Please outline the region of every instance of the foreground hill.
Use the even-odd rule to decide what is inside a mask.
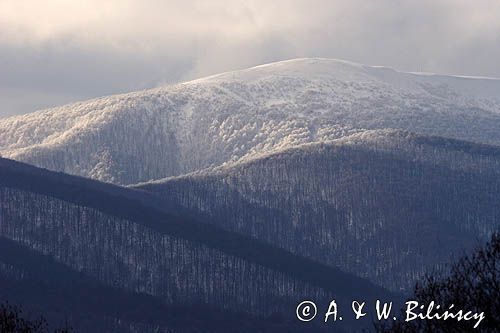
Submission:
[[[302,329],[295,317],[295,307],[302,299],[313,299],[323,305],[333,298],[345,304],[352,298],[372,299],[395,296],[369,282],[335,268],[310,260],[248,237],[195,221],[189,216],[178,215],[183,209],[170,210],[167,206],[156,207],[152,196],[139,191],[40,169],[10,160],[0,159],[0,298],[29,306],[60,320],[68,318],[83,331],[154,331],[157,327],[185,332],[230,331],[276,331],[291,332]]]
[[[218,75],[185,83],[134,93],[105,97],[0,120],[0,155],[50,169],[119,184],[130,184],[178,175],[243,159],[300,144],[331,140],[366,129],[394,128],[500,145],[500,79],[490,79],[404,73],[387,68],[366,66],[338,60],[320,59],[296,59]]]
[[[274,153],[246,162],[212,171],[177,177],[137,186],[142,189],[158,195],[164,203],[183,205],[198,214],[198,218],[228,230],[235,231],[281,247],[285,249],[368,279],[392,290],[410,290],[417,278],[426,272],[445,267],[452,257],[488,238],[492,232],[500,228],[500,147],[492,146],[436,137],[418,135],[398,130],[378,130],[363,132],[327,143],[310,144]]]

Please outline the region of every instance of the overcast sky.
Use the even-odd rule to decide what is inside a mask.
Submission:
[[[500,77],[500,1],[474,0],[419,0],[411,1],[381,0],[331,0],[249,1],[227,0],[205,1],[177,0],[166,1],[152,0],[0,0],[0,117],[34,111],[41,108],[113,93],[137,90],[195,78],[219,72],[242,68],[269,62],[299,57],[316,57],[339,58],[372,65],[384,65],[403,70]]]

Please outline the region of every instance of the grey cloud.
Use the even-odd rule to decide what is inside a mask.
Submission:
[[[493,1],[431,0],[413,1],[326,1],[258,1],[135,1],[129,0],[100,2],[87,0],[86,5],[61,7],[49,1],[42,6],[37,1],[19,0],[25,10],[0,3],[0,116],[33,111],[39,108],[79,99],[125,91],[137,90],[273,61],[298,57],[333,57],[369,64],[390,66],[402,70],[500,77],[500,16],[500,3]]]

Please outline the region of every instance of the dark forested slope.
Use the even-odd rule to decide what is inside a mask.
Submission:
[[[190,320],[171,322],[167,313],[163,319],[148,310],[160,303],[159,310],[175,308],[187,317],[196,305],[207,307],[216,314],[205,319],[203,326],[216,323],[224,313],[239,313],[241,320],[249,316],[265,318],[274,312],[294,324],[295,305],[301,300],[312,298],[324,303],[333,298],[346,302],[352,297],[372,298],[390,296],[386,291],[368,282],[329,266],[318,263],[254,239],[180,216],[178,212],[167,213],[168,207],[154,208],[147,193],[39,169],[9,160],[0,159],[0,244],[2,251],[0,258],[0,280],[5,288],[12,291],[2,295],[13,301],[32,304],[58,312],[71,311],[75,294],[82,295],[80,310],[84,312],[104,294],[109,295],[107,302],[101,302],[99,311],[89,315],[105,317],[100,320],[110,325],[127,316],[131,323],[124,325],[129,329],[142,323],[155,323],[162,327],[175,327],[194,328]],[[143,310],[131,311],[126,304]],[[52,290],[51,296],[43,295],[47,290]],[[78,316],[77,322],[89,323]],[[234,321],[220,321],[229,325]],[[35,289],[32,284],[43,286]]]
[[[214,172],[200,173],[138,186],[162,197],[163,202],[183,205],[198,213],[205,220],[229,230],[240,232],[332,266],[336,266],[394,290],[408,290],[417,278],[430,269],[440,269],[455,255],[485,239],[500,226],[500,148],[492,146],[442,138],[418,135],[402,131],[385,130],[381,131],[368,131],[328,143],[306,145],[272,154]]]

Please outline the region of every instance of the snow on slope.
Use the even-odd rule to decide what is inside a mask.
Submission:
[[[138,92],[101,98],[0,120],[0,155],[55,170],[120,184],[129,184],[181,174],[234,162],[263,153],[301,144],[335,139],[367,129],[394,128],[496,144],[500,144],[500,81],[496,79],[414,74],[398,72],[388,68],[366,66],[338,60],[324,59],[295,59],[213,76],[189,82]]]

